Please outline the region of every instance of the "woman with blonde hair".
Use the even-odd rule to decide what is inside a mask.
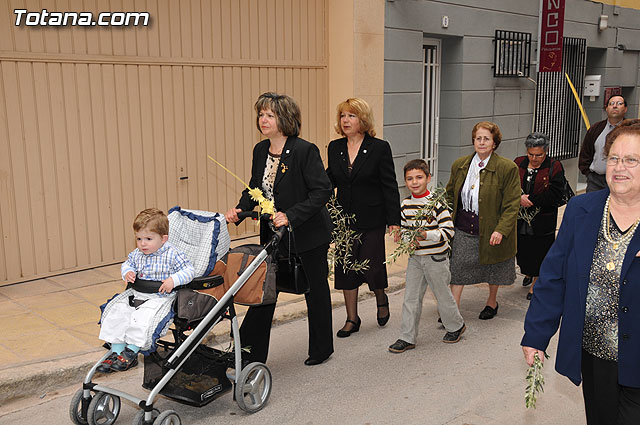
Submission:
[[[365,272],[350,271],[344,272],[342,264],[335,264],[335,288],[343,290],[347,314],[347,319],[343,328],[338,331],[337,336],[344,338],[359,330],[361,322],[357,311],[358,287],[365,282],[375,294],[378,308],[377,319],[379,326],[385,326],[390,317],[388,299],[384,289],[388,286],[385,259],[385,245],[384,238],[386,226],[391,231],[397,230],[400,223],[400,201],[391,149],[388,142],[375,138],[375,134],[372,110],[365,100],[351,97],[338,105],[335,130],[344,137],[330,142],[328,149],[328,164],[327,173],[333,185],[337,190],[337,201],[347,215],[354,215],[353,229],[360,234],[360,242],[353,245],[352,259],[356,261],[369,259],[368,268]]]

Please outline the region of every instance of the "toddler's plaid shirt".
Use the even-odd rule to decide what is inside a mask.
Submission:
[[[133,271],[140,279],[156,281],[163,281],[172,276],[175,287],[187,284],[194,278],[195,272],[194,268],[186,257],[185,254],[179,251],[168,242],[165,242],[163,246],[155,252],[151,254],[145,255],[137,248],[128,255],[128,259],[121,265],[121,273],[123,280],[125,276],[129,271]]]

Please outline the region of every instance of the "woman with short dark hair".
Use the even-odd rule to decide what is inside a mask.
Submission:
[[[331,195],[331,182],[327,176],[317,146],[298,137],[301,126],[301,112],[295,100],[288,96],[269,92],[261,95],[255,104],[257,129],[267,138],[254,146],[250,188],[260,188],[267,199],[273,200],[276,212],[269,220],[260,219],[260,243],[265,244],[272,236],[271,223],[277,228],[284,226],[289,227],[290,237],[284,236],[279,248],[280,252],[292,252],[300,256],[311,289],[305,296],[308,313],[309,339],[308,358],[303,362],[307,365],[316,365],[325,361],[333,353],[332,315],[330,291],[327,280],[328,274],[327,254],[332,226],[326,205]],[[240,327],[241,340],[244,347],[251,346],[250,350],[242,353],[243,361],[266,362],[269,348],[271,325],[275,309],[275,303],[271,305],[250,307]],[[257,204],[245,189],[237,206],[224,214],[229,223],[238,223],[238,212],[253,210]]]
[[[558,204],[562,198],[562,192],[565,179],[562,164],[558,161],[548,156],[549,140],[545,133],[535,132],[526,137],[524,144],[527,150],[527,155],[518,157],[514,160],[518,167],[522,192],[520,199],[520,206],[524,208],[526,213],[534,217],[529,223],[523,219],[518,219],[518,236],[516,260],[522,274],[524,274],[523,286],[531,285],[526,297],[530,301],[533,291],[533,287],[539,275],[540,266],[546,254],[555,240],[555,233],[557,225]]]

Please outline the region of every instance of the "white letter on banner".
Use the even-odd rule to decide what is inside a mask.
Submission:
[[[559,37],[559,33],[556,29],[555,31],[549,31],[545,33],[545,45],[548,46],[553,45],[557,45],[558,43]]]

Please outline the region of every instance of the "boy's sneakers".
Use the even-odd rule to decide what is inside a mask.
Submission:
[[[456,343],[461,339],[461,335],[463,334],[466,329],[466,325],[464,323],[463,326],[458,330],[454,332],[448,332],[444,335],[443,340],[444,343]]]
[[[112,372],[111,366],[116,360],[118,355],[114,352],[113,352],[104,360],[103,360],[96,370],[99,372],[104,373],[108,373]]]
[[[401,353],[410,349],[414,349],[415,348],[415,344],[409,343],[403,340],[399,339],[396,342],[389,346],[389,351],[395,353]]]
[[[125,348],[123,352],[119,355],[117,357],[111,366],[111,369],[115,371],[125,371],[132,367],[135,367],[138,363],[138,353],[133,352],[130,348]]]

